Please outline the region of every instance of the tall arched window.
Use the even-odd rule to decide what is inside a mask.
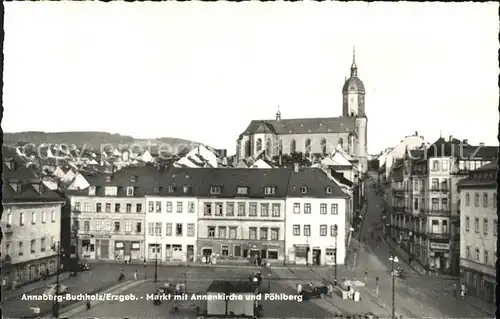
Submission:
[[[249,140],[247,140],[246,142],[245,140],[244,147],[244,156],[245,158],[250,156],[251,154],[251,145]]]
[[[321,151],[324,156],[327,153],[327,149],[326,140],[327,139],[323,138],[321,140]]]
[[[272,156],[272,142],[270,138],[268,138],[266,142],[266,153],[268,156]]]
[[[311,153],[311,141],[310,139],[306,139],[305,144],[305,153],[307,154]]]
[[[262,150],[262,139],[258,138],[260,139],[257,139],[256,146],[256,151],[258,152]]]
[[[290,153],[295,153],[296,151],[296,143],[295,139],[292,139],[290,143]]]
[[[283,142],[280,138],[279,142],[279,146],[278,153],[281,154],[282,154],[283,150]]]

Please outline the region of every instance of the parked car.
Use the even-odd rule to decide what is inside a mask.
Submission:
[[[56,295],[57,289],[57,285],[55,284],[51,284],[49,285],[48,285],[44,293],[42,294],[49,295]],[[59,294],[63,294],[68,292],[68,287],[64,285],[60,284],[59,285]]]

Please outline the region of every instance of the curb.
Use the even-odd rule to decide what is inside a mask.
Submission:
[[[140,280],[128,281],[114,286],[100,292],[102,294],[111,293],[109,292],[117,293],[121,292],[129,288],[148,282],[148,280]],[[79,304],[77,301],[75,304],[69,305],[63,311],[65,312],[60,313],[59,316],[61,318],[72,316],[80,313],[86,310],[86,305]],[[101,300],[97,300],[95,301],[91,301],[91,307],[95,306],[101,303]]]

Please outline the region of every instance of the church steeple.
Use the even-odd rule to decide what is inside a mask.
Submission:
[[[357,66],[355,60],[355,47],[353,47],[353,61],[351,67],[351,77],[357,77]]]

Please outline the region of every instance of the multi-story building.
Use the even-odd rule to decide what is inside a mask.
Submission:
[[[286,250],[286,263],[323,265],[324,264],[335,264],[335,255],[337,258],[337,264],[344,264],[346,242],[349,234],[350,226],[346,221],[347,204],[349,197],[326,173],[319,169],[293,170],[288,183],[288,190],[286,198],[285,234]]]
[[[222,259],[236,261],[246,261],[259,256],[266,259],[271,263],[285,263],[285,201],[288,191],[288,184],[293,170],[287,169],[204,169],[210,174],[199,178],[195,169],[183,169],[189,174],[198,178],[199,184],[195,189],[198,200],[198,253],[202,259]]]
[[[14,283],[21,284],[33,281],[45,276],[53,274],[57,271],[57,260],[59,252],[61,208],[65,200],[58,194],[45,186],[26,165],[20,157],[11,150],[3,147],[3,174],[2,197],[3,210],[1,223],[3,236],[1,243],[2,261],[2,287],[8,287]]]
[[[68,191],[69,200],[71,207],[72,230],[76,238],[76,250],[80,258],[111,260],[143,260],[146,255],[144,250],[145,218],[146,204],[144,195],[159,192],[158,182],[162,173],[152,167],[127,167],[114,173],[90,177],[88,179],[90,186],[85,189]]]
[[[483,166],[471,172],[469,176],[458,183],[458,188],[460,196],[460,220],[461,224],[460,233],[461,238],[460,251],[460,269],[462,277],[470,293],[493,304],[495,300],[496,272],[495,268],[497,247],[497,234],[498,224],[496,211],[497,207],[497,188],[496,177],[498,166],[495,162]]]
[[[206,178],[210,178],[208,170],[196,168],[190,169],[182,169],[172,168],[162,176],[157,187],[152,194],[146,194],[146,213],[145,218],[146,232],[145,239],[146,255],[149,260],[156,259],[163,261],[183,261],[194,262],[197,254],[198,203],[197,192],[198,183]]]
[[[485,164],[497,157],[498,147],[472,146],[465,141],[451,138],[447,141],[441,138],[424,151],[420,150],[407,150],[405,157],[394,162],[390,176],[391,193],[388,197],[392,206],[391,223],[391,236],[395,238],[400,246],[408,251],[424,266],[444,272],[458,274],[459,260],[459,195],[457,189],[457,182],[465,177],[466,167]]]

